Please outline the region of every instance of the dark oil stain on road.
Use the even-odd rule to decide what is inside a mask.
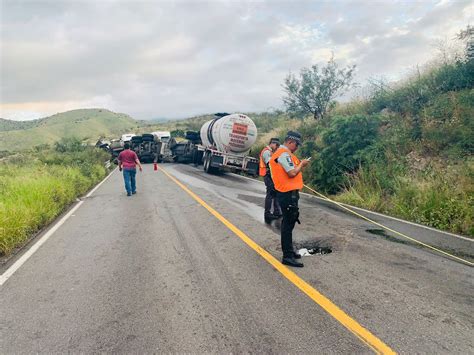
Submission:
[[[366,229],[366,232],[383,237],[389,241],[402,244],[407,245],[413,246],[420,249],[424,249],[423,245],[408,241],[399,239],[395,237],[388,235],[384,229]],[[443,251],[447,252],[453,255],[464,258],[468,260],[474,260],[474,253],[467,253],[459,251],[454,249],[443,247]]]
[[[388,240],[392,242],[408,245],[417,246],[419,246],[415,243],[414,243],[396,238],[389,235],[388,235],[384,229],[366,229],[366,232],[376,235],[385,237]]]

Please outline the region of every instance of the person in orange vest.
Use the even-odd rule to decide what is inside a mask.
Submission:
[[[270,170],[268,165],[272,155],[278,148],[280,146],[280,142],[278,138],[271,138],[269,145],[263,148],[260,154],[259,167],[259,175],[264,177],[264,181],[266,188],[265,206],[264,219],[266,223],[271,223],[271,220],[280,218],[282,214],[280,206],[276,197],[276,193],[273,182],[271,177]],[[271,210],[273,204],[273,214]]]
[[[296,222],[300,223],[299,218],[299,210],[298,206],[299,192],[303,187],[303,182],[302,171],[310,162],[306,159],[301,161],[293,154],[301,144],[301,135],[297,132],[289,131],[285,139],[284,145],[280,146],[273,154],[270,160],[269,166],[271,171],[271,174],[277,194],[277,198],[282,209],[283,217],[281,227],[281,243],[283,254],[282,263],[294,267],[304,267],[303,263],[297,261],[301,256],[294,251],[292,233]]]

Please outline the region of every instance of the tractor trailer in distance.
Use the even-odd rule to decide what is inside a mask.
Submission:
[[[197,166],[203,164],[204,170],[209,173],[215,173],[224,171],[239,172],[243,172],[252,175],[258,175],[258,160],[250,156],[250,150],[257,138],[257,129],[254,122],[247,116],[242,114],[237,114],[217,113],[215,118],[204,123],[199,132],[194,132],[188,131],[186,135],[186,140],[177,142],[170,141],[172,145],[170,149],[172,153],[174,161],[182,163],[193,163]]]

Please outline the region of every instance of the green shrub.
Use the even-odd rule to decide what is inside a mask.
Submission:
[[[82,144],[82,142],[79,138],[75,137],[66,137],[64,138],[63,138],[59,141],[55,143],[54,147],[57,152],[65,153],[66,152],[77,152],[83,150],[87,148]]]
[[[474,154],[474,90],[465,90],[460,92],[452,92],[441,95],[423,110],[423,142],[427,150],[432,154],[441,154],[449,157],[458,158],[469,155]]]
[[[374,142],[378,134],[378,130],[380,119],[378,116],[355,115],[353,116],[339,116],[334,118],[330,123],[330,127],[322,132],[321,136],[322,142],[322,147],[315,160],[311,165],[307,176],[311,179],[311,182],[329,193],[335,193],[342,189],[347,180],[347,174],[354,173],[358,168],[366,159],[366,154],[367,150]]]

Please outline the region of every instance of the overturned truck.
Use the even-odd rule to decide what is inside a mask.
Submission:
[[[142,135],[133,136],[130,141],[131,149],[136,153],[138,157],[141,162],[146,163],[158,162],[160,159],[160,155],[162,144],[163,143],[152,134],[144,134]]]

